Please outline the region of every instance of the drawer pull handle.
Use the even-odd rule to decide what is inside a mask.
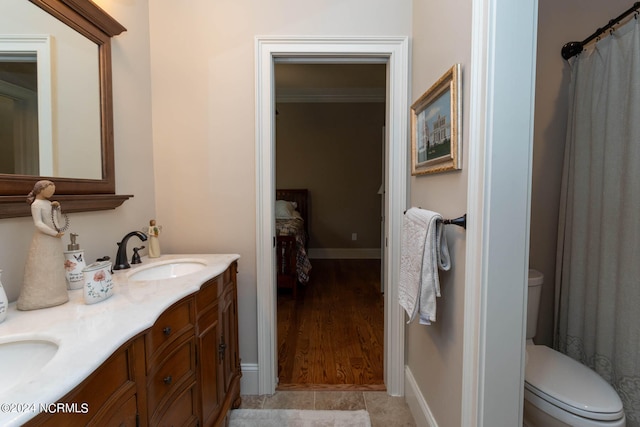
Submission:
[[[170,326],[168,326],[163,329],[163,332],[165,336],[169,336],[171,334],[172,330]]]
[[[164,384],[169,385],[172,383],[172,376],[168,376],[164,378],[163,379]]]

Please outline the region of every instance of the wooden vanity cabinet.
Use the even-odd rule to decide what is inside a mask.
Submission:
[[[205,283],[196,297],[197,331],[199,354],[199,365],[200,401],[201,413],[204,426],[217,426],[226,424],[226,415],[230,409],[240,407],[240,381],[241,373],[238,349],[237,318],[237,298],[236,283],[237,265],[235,261],[223,274]]]
[[[78,411],[71,413],[58,411],[54,414],[41,413],[26,424],[30,426],[221,426],[226,425],[229,410],[240,406],[240,382],[241,374],[238,343],[237,296],[237,265],[235,261],[224,273],[206,282],[199,291],[178,301],[162,313],[151,328],[131,340],[119,349],[82,383],[60,401],[78,404]],[[82,403],[87,403],[86,413],[82,413]]]

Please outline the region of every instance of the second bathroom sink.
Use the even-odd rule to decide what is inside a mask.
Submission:
[[[179,277],[199,271],[206,267],[207,263],[203,260],[195,259],[174,259],[170,260],[162,261],[138,268],[130,273],[127,276],[130,281],[138,281],[161,280]]]

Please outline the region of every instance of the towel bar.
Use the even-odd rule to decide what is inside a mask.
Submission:
[[[466,230],[467,218],[467,213],[462,216],[454,219],[443,219],[443,224],[450,225],[448,224],[460,226]],[[407,211],[405,209],[404,213],[405,215]],[[421,208],[419,207],[419,209],[423,209]]]
[[[445,224],[450,224],[459,226],[465,229],[466,229],[467,215],[468,214],[464,214],[463,216],[453,219],[444,219],[443,222]]]

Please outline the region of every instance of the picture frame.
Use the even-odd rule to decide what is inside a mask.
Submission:
[[[411,106],[411,149],[412,175],[423,175],[461,169],[460,143],[461,105],[461,68],[460,64],[455,64],[417,100]]]

